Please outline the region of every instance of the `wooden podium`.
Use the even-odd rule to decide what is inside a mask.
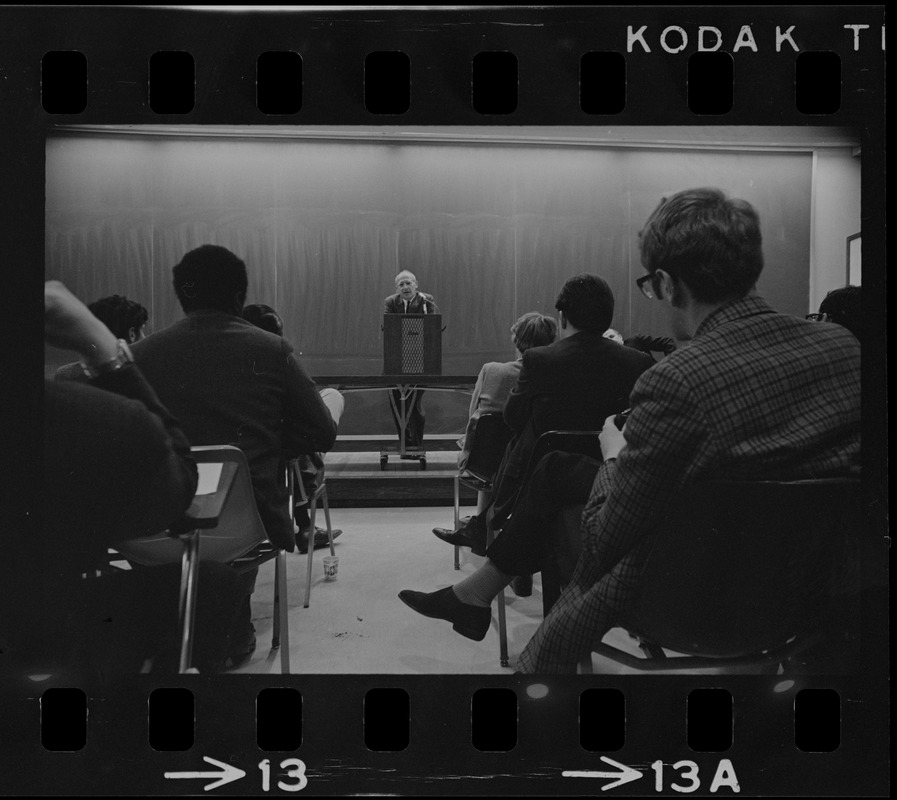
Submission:
[[[440,314],[385,314],[383,324],[383,374],[388,375],[441,375],[442,371],[441,357],[442,353],[441,340],[442,325]]]

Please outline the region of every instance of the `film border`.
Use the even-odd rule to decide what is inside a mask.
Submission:
[[[24,412],[39,406],[40,333],[36,305],[42,274],[15,266],[44,262],[43,158],[46,133],[55,124],[272,124],[255,106],[252,60],[263,50],[291,49],[305,58],[303,108],[288,124],[369,125],[374,121],[363,105],[361,74],[364,56],[370,50],[401,50],[411,57],[414,92],[410,109],[396,125],[706,125],[689,112],[684,98],[687,64],[698,24],[720,29],[725,51],[735,46],[747,25],[757,48],[744,45],[735,54],[735,106],[722,122],[733,125],[845,125],[862,135],[863,246],[878,346],[864,354],[864,420],[886,421],[884,329],[885,311],[884,6],[603,7],[588,8],[356,9],[321,8],[300,13],[124,7],[17,7],[0,9],[0,123],[6,148],[0,159],[7,192],[2,215],[9,268],[17,277],[4,303],[5,341],[18,343],[7,355],[8,375],[16,376],[6,411],[29,421],[10,432],[6,455],[33,451],[40,422]],[[627,693],[627,744],[610,758],[643,768],[657,759],[672,763],[689,757],[682,728],[684,711],[669,699],[711,684],[729,689],[749,731],[737,736],[731,753],[745,794],[880,795],[888,791],[887,675],[872,664],[869,673],[813,682],[839,691],[842,701],[842,748],[831,754],[808,754],[787,748],[787,715],[767,703],[770,681],[750,678],[578,678],[540,680],[556,700],[553,707],[528,700],[524,689],[534,681],[518,676],[234,676],[184,678],[183,682],[139,680],[91,691],[89,745],[79,754],[46,753],[39,745],[36,692],[12,686],[3,688],[3,794],[178,793],[159,778],[164,771],[197,769],[202,753],[251,770],[265,756],[255,745],[254,696],[264,686],[292,686],[302,691],[306,734],[297,755],[309,767],[306,793],[579,794],[597,791],[593,784],[560,778],[561,769],[600,768],[599,755],[582,752],[576,739],[575,698],[588,686],[618,687]],[[801,51],[835,51],[842,59],[842,109],[822,119],[797,113],[792,97],[795,53],[786,42],[777,50],[775,33],[793,28],[791,37]],[[196,695],[196,744],[188,753],[153,753],[145,743],[145,697],[157,685],[185,685]],[[412,696],[411,745],[403,753],[370,753],[360,740],[361,699],[368,688],[403,685]],[[513,115],[485,119],[469,107],[469,59],[483,50],[514,51],[520,64],[519,103]],[[518,746],[510,753],[478,753],[469,744],[469,695],[486,685],[516,688],[519,706]],[[188,50],[196,60],[196,108],[190,115],[161,117],[150,110],[146,98],[146,57],[157,50]],[[611,120],[582,114],[576,90],[579,55],[600,49],[627,55],[627,107]],[[89,57],[88,108],[75,119],[46,114],[40,104],[40,59],[52,50],[79,50]],[[36,534],[29,487],[39,485],[39,462],[10,458],[3,528]],[[886,436],[866,425],[864,432],[871,526],[886,536]],[[662,32],[675,27],[691,34],[691,45],[676,54],[663,47]],[[703,793],[718,755],[693,754],[701,768]],[[247,781],[218,789],[222,793],[252,792]],[[646,785],[635,782],[614,791],[639,794]],[[631,38],[643,26],[649,52]],[[345,730],[355,717],[360,732],[353,736]]]

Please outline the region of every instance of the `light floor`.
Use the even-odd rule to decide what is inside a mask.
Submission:
[[[310,608],[303,608],[306,581],[307,555],[295,553],[287,555],[290,673],[297,674],[512,674],[518,657],[543,618],[540,575],[534,576],[533,595],[519,599],[508,587],[506,594],[509,667],[500,666],[498,627],[494,603],[492,626],[482,642],[474,642],[454,632],[449,622],[419,616],[398,599],[397,593],[406,588],[429,592],[453,584],[475,571],[484,560],[462,547],[459,572],[453,568],[453,548],[432,535],[432,527],[453,527],[452,507],[349,508],[332,510],[332,525],[344,532],[334,543],[339,562],[337,579],[326,581],[322,566],[327,547],[314,551]],[[253,619],[259,644],[252,658],[232,673],[279,674],[281,670],[280,650],[271,650],[274,561],[261,566],[253,599]],[[593,671],[598,674],[639,674],[634,670],[593,653]],[[642,654],[623,628],[613,628],[603,640],[636,655]],[[717,668],[691,670],[692,674],[720,674]],[[474,508],[462,508],[461,515],[473,513]]]
[[[432,591],[454,583],[473,572],[484,560],[462,548],[460,572],[453,569],[453,548],[432,535],[432,527],[453,527],[453,510],[449,507],[332,509],[332,524],[344,532],[334,543],[339,562],[337,580],[325,581],[322,562],[329,549],[315,550],[310,608],[304,609],[307,555],[293,553],[288,555],[290,669],[292,673],[449,674],[510,674],[515,660],[542,619],[541,587],[536,575],[533,595],[519,599],[508,589],[507,616],[510,668],[500,667],[497,618],[483,642],[474,642],[455,633],[448,622],[421,617],[403,604],[396,595],[403,588]],[[273,560],[261,568],[253,598],[253,619],[259,643],[253,658],[234,672],[247,673],[280,673],[280,655],[270,650],[274,567]],[[462,514],[473,513],[469,507]]]

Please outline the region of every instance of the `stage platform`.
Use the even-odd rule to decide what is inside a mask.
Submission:
[[[450,506],[453,502],[453,478],[457,471],[458,434],[444,434],[426,438],[424,445],[426,453],[426,468],[422,469],[418,459],[403,459],[393,452],[389,454],[384,469],[381,468],[381,451],[397,448],[397,437],[373,436],[340,436],[333,450],[325,455],[326,474],[329,500],[332,508],[408,506]],[[461,505],[476,505],[476,492],[461,486]]]

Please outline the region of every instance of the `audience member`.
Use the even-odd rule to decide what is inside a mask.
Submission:
[[[117,294],[95,300],[87,306],[88,310],[108,328],[116,338],[131,344],[145,337],[148,318],[147,308],[138,303]],[[62,365],[57,371],[56,377],[63,380],[80,379],[82,375],[82,369],[78,362]]]
[[[583,517],[583,549],[569,584],[520,656],[519,673],[570,673],[595,641],[610,628],[637,588],[641,564],[664,513],[686,486],[703,479],[780,480],[855,474],[859,471],[860,431],[859,346],[853,337],[833,326],[818,326],[773,311],[753,290],[763,265],[758,215],[747,202],[728,199],[716,189],[697,189],[678,193],[655,208],[640,236],[642,262],[649,273],[636,282],[645,295],[662,303],[675,338],[691,342],[640,376],[631,396],[631,412],[622,432],[609,416],[600,435],[603,463],[590,463],[585,457],[557,454],[540,479],[560,490],[579,472],[594,470],[595,478]],[[431,594],[403,591],[405,602],[426,616],[452,621],[458,633],[481,639],[489,625],[491,599],[515,574],[536,571],[550,547],[524,516],[515,513],[488,553],[488,563],[464,583]]]
[[[110,296],[101,298],[88,305],[88,309],[109,328],[116,337],[124,340],[131,344],[143,338],[146,334],[146,327],[148,320],[148,311],[144,306],[121,295],[115,294]]]
[[[672,338],[666,337],[653,337],[646,334],[636,334],[623,340],[624,344],[647,354],[656,360],[654,353],[660,353],[666,357],[676,350],[676,344]]]
[[[297,458],[299,472],[306,494],[310,498],[323,482],[325,465],[322,452],[309,454],[300,454]],[[243,307],[242,317],[256,326],[278,336],[283,336],[283,320],[272,307],[265,304],[250,304]],[[294,505],[294,518],[298,528],[296,539],[298,552],[307,553],[308,539],[310,532],[309,508],[307,502]],[[344,407],[344,401],[342,395],[334,389],[328,387],[319,392],[338,426]],[[315,549],[329,545],[328,531],[316,526],[313,545]],[[342,534],[342,529],[332,529],[331,534],[334,539]]]
[[[440,314],[439,309],[431,295],[418,291],[418,283],[414,274],[404,269],[395,278],[395,293],[384,299],[383,314]],[[410,396],[406,398],[406,411],[407,421],[404,444],[406,448],[421,448],[423,442],[425,422],[425,417],[422,405],[424,390],[416,389],[411,391]],[[390,410],[393,417],[397,433],[401,436],[401,421],[397,410],[401,403],[401,393],[395,389],[391,394]]]
[[[467,463],[478,420],[483,414],[503,412],[508,396],[515,385],[522,365],[522,356],[529,348],[543,346],[553,343],[557,337],[557,323],[554,318],[535,312],[528,312],[520,317],[510,328],[511,337],[517,352],[517,359],[509,362],[487,362],[481,368],[471,398],[468,421],[465,434],[459,442],[462,448],[458,456],[458,467],[462,471]],[[476,517],[480,521],[491,502],[491,492],[479,491]],[[452,529],[434,528],[434,533],[441,538],[453,534]]]
[[[14,576],[15,606],[0,622],[8,649],[0,661],[14,660],[19,675],[36,671],[68,675],[77,681],[121,673],[136,673],[149,661],[154,672],[177,670],[179,564],[132,570],[85,579],[106,561],[107,548],[123,540],[158,534],[183,514],[194,496],[198,473],[180,424],[160,402],[132,359],[129,349],[60,282],[45,283],[45,336],[48,344],[78,352],[89,380],[44,382],[44,504],[41,509],[43,536],[34,542],[11,537]],[[198,599],[194,663],[201,672],[216,672],[224,662],[232,620],[240,599],[238,575],[223,564],[202,564],[200,579],[204,588]]]
[[[819,308],[819,313],[807,315],[807,318],[815,321],[836,323],[848,329],[862,344],[863,338],[864,324],[861,287],[850,285],[830,291],[823,300]]]
[[[335,442],[337,426],[311,378],[293,354],[293,348],[285,339],[259,329],[241,317],[248,285],[246,264],[226,248],[207,244],[188,252],[173,269],[173,286],[186,318],[134,344],[134,357],[160,398],[180,421],[192,445],[230,444],[243,450],[248,460],[259,513],[272,543],[291,552],[295,547],[294,525],[288,506],[288,495],[282,468],[283,460],[303,453],[326,452]],[[256,574],[246,575],[244,600],[230,652],[230,662],[235,665],[248,658],[254,647],[250,599]]]
[[[614,304],[613,294],[605,281],[597,275],[584,274],[569,279],[561,289],[555,305],[559,315],[559,340],[547,346],[530,348],[523,356],[519,378],[507,401],[504,412],[505,420],[515,432],[495,480],[493,525],[500,528],[513,505],[536,441],[543,432],[554,429],[593,430],[600,428],[606,416],[624,410],[628,405],[629,394],[638,376],[653,364],[650,358],[629,348],[621,347],[603,335],[612,319]],[[477,514],[449,535],[437,534],[440,538],[452,544],[471,547],[475,553],[485,552],[486,526],[482,514]]]

